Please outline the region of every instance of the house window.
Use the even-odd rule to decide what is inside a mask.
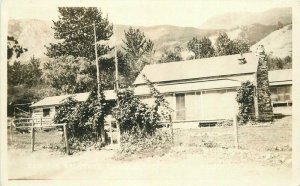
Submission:
[[[44,109],[43,110],[43,117],[50,117],[50,108],[46,108]]]
[[[291,101],[291,86],[280,86],[276,87],[270,87],[271,97],[272,101],[275,102],[284,102]]]
[[[292,95],[291,86],[279,86],[277,87],[270,87],[271,97],[272,102],[273,106],[274,107],[291,106],[292,104],[291,99]]]
[[[181,94],[176,94],[176,119],[179,120],[185,120],[185,94],[183,93]]]

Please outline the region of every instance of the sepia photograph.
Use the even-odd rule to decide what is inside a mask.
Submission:
[[[294,124],[295,82],[293,74],[295,46],[293,30],[295,8],[293,1],[273,0],[258,1],[242,0],[221,1],[217,0],[181,1],[158,0],[92,1],[69,1],[3,0],[1,4],[1,127],[1,185],[29,185],[33,184],[66,185],[137,185],[271,185],[295,185],[295,146],[292,142],[296,141]]]

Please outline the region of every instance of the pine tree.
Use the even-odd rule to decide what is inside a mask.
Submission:
[[[125,52],[127,63],[130,69],[130,76],[128,79],[130,85],[134,80],[138,74],[143,68],[146,64],[150,64],[152,59],[153,59],[153,54],[155,53],[154,48],[154,43],[149,39],[147,39],[143,32],[138,29],[133,29],[131,26],[128,31],[125,31],[125,38],[123,41],[124,46],[122,47]]]
[[[103,17],[101,10],[95,7],[58,7],[59,17],[59,21],[53,21],[54,25],[53,29],[55,31],[54,35],[55,39],[62,40],[62,42],[58,43],[51,43],[50,46],[46,46],[47,50],[46,55],[51,58],[62,56],[68,56],[70,55],[74,57],[84,57],[92,61],[96,60],[95,59],[94,32],[93,25],[95,22],[96,26],[96,39],[98,43],[101,40],[108,40],[112,36],[113,32],[113,26],[109,24],[108,18]],[[104,44],[104,45],[97,43],[97,52],[99,56],[103,55],[112,49],[108,46]]]

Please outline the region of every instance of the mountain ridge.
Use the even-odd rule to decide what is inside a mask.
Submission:
[[[211,29],[217,28],[222,29],[231,29],[233,28],[252,24],[257,23],[265,25],[274,25],[278,23],[278,21],[284,24],[284,25],[291,24],[292,16],[292,8],[290,7],[282,7],[280,8],[275,8],[271,9],[261,12],[254,13],[252,12],[232,12],[214,16],[210,18],[201,25],[198,27],[202,28]]]
[[[272,9],[268,11],[258,13],[257,17],[265,16],[266,18],[265,23],[271,19],[275,25],[266,25],[259,23],[253,23],[253,21],[247,22],[246,26],[227,29],[221,28],[207,28],[183,27],[166,24],[162,25],[148,26],[131,26],[136,29],[140,29],[144,33],[146,37],[154,42],[157,57],[166,50],[170,50],[178,46],[186,50],[186,43],[194,37],[202,38],[200,37],[206,36],[214,40],[219,32],[227,32],[230,38],[234,39],[240,36],[241,32],[244,32],[250,39],[250,44],[253,45],[277,29],[276,26],[278,22],[277,17],[282,17],[278,20],[285,20],[282,25],[287,25],[288,22],[291,22],[291,8],[282,8],[278,9]],[[36,19],[11,19],[8,23],[8,34],[15,37],[23,47],[27,48],[29,50],[21,56],[20,60],[27,61],[34,55],[37,58],[45,58],[46,48],[43,46],[58,42],[54,37],[54,30],[52,29],[53,23],[52,21],[48,21]],[[114,25],[115,36],[118,40],[116,42],[118,47],[122,45],[122,39],[124,39],[124,30],[128,30],[130,26],[121,24],[119,24]],[[217,25],[218,21],[212,21],[212,25]],[[277,11],[274,18],[269,15],[274,15],[274,11]],[[207,20],[214,20],[214,17]],[[222,28],[222,23],[218,25]],[[231,13],[232,15],[237,14],[235,13]],[[260,23],[262,18],[259,18]]]

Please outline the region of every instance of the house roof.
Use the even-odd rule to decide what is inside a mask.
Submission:
[[[279,70],[269,71],[268,75],[269,77],[269,81],[270,85],[277,85],[292,84],[292,69],[286,69],[282,70]]]
[[[47,97],[37,102],[32,105],[30,106],[32,107],[34,107],[49,106],[62,104],[60,103],[65,99],[69,97],[74,96],[74,99],[80,102],[86,101],[91,93],[87,92],[85,93],[80,93],[68,95],[64,95],[58,96]],[[106,90],[105,89],[104,94],[107,100],[111,100],[116,98],[116,96],[114,90]]]
[[[242,84],[241,83],[236,81],[229,80],[223,79],[219,79],[221,80],[207,81],[202,81],[201,83],[197,82],[189,83],[167,84],[161,85],[158,84],[154,87],[161,93],[167,93],[180,92],[195,91],[199,90],[218,89],[222,89],[238,87]],[[145,95],[150,94],[150,90],[149,90],[148,86],[144,85],[145,86],[137,86],[134,90],[136,95]]]
[[[146,65],[133,84],[137,85],[145,83],[142,74],[145,74],[148,79],[152,82],[163,82],[184,80],[210,77],[223,76],[237,74],[255,73],[257,69],[258,60],[258,56],[253,53],[247,53],[242,55],[244,56],[247,62],[246,64],[239,64],[240,54],[207,58],[205,58],[194,60],[178,62],[174,62],[158,64]]]

